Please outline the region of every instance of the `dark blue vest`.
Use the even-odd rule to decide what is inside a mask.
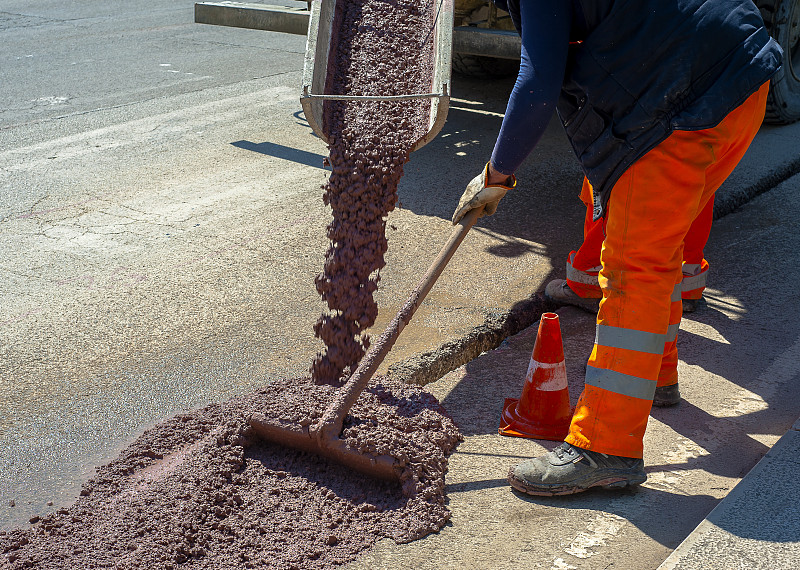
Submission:
[[[676,130],[698,130],[713,127],[775,74],[781,65],[782,53],[777,43],[769,37],[758,10],[751,0],[574,0],[574,17],[573,38],[581,41],[571,47],[557,112],[586,175],[595,190],[594,218],[602,217],[612,187],[626,169]],[[508,5],[515,23],[520,22],[517,1],[511,0]]]

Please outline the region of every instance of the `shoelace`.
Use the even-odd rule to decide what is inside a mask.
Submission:
[[[553,449],[559,460],[563,460],[565,456],[574,454],[577,455],[578,459],[584,459],[594,468],[598,468],[597,462],[586,452],[568,444],[565,443]],[[607,458],[608,454],[597,453]]]
[[[571,452],[571,448],[569,448],[564,444],[562,444],[553,449],[553,451],[557,456],[559,460],[563,460],[566,454],[570,452]]]

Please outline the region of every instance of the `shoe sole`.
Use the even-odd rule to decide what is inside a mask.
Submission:
[[[615,475],[609,474],[609,477],[594,480],[587,485],[576,482],[571,484],[559,485],[532,485],[516,477],[510,472],[508,476],[508,481],[513,488],[524,493],[535,496],[555,496],[575,494],[589,490],[591,488],[600,487],[608,489],[622,489],[631,486],[637,486],[646,481],[647,475]]]

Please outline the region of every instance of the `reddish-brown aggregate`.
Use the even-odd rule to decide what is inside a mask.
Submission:
[[[427,131],[431,106],[429,98],[399,101],[326,101],[323,121],[330,148],[329,162],[332,170],[322,198],[332,209],[333,219],[326,230],[330,243],[323,270],[316,279],[316,287],[330,310],[315,323],[314,332],[325,344],[324,349],[311,364],[311,376],[319,383],[339,384],[355,367],[369,346],[369,337],[364,331],[374,324],[378,311],[373,295],[377,288],[387,246],[385,231],[386,216],[397,204],[397,187],[412,146]],[[334,50],[329,56],[326,92],[330,94],[384,96],[431,92],[433,72],[433,5],[431,0],[338,0],[334,25]]]
[[[264,390],[169,419],[146,432],[87,483],[74,505],[46,516],[30,528],[0,534],[0,567],[13,569],[116,568],[124,569],[221,568],[317,569],[332,568],[353,560],[359,552],[385,536],[404,543],[440,529],[450,516],[444,503],[444,477],[448,455],[462,437],[433,396],[420,389],[378,377],[370,385],[348,415],[343,436],[354,449],[391,454],[407,464],[405,494],[399,484],[372,480],[319,457],[260,441],[251,434],[247,418],[254,411],[302,424],[319,416],[332,395],[333,387],[314,385],[310,378],[276,382]]]

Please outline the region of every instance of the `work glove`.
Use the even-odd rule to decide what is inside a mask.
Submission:
[[[488,162],[483,171],[470,182],[462,196],[452,218],[452,223],[455,225],[468,212],[473,209],[484,207],[480,217],[494,214],[501,198],[505,195],[508,190],[513,189],[516,185],[516,178],[512,175],[510,178],[510,186],[500,185],[495,185],[487,186],[486,182],[488,175],[489,164]]]

